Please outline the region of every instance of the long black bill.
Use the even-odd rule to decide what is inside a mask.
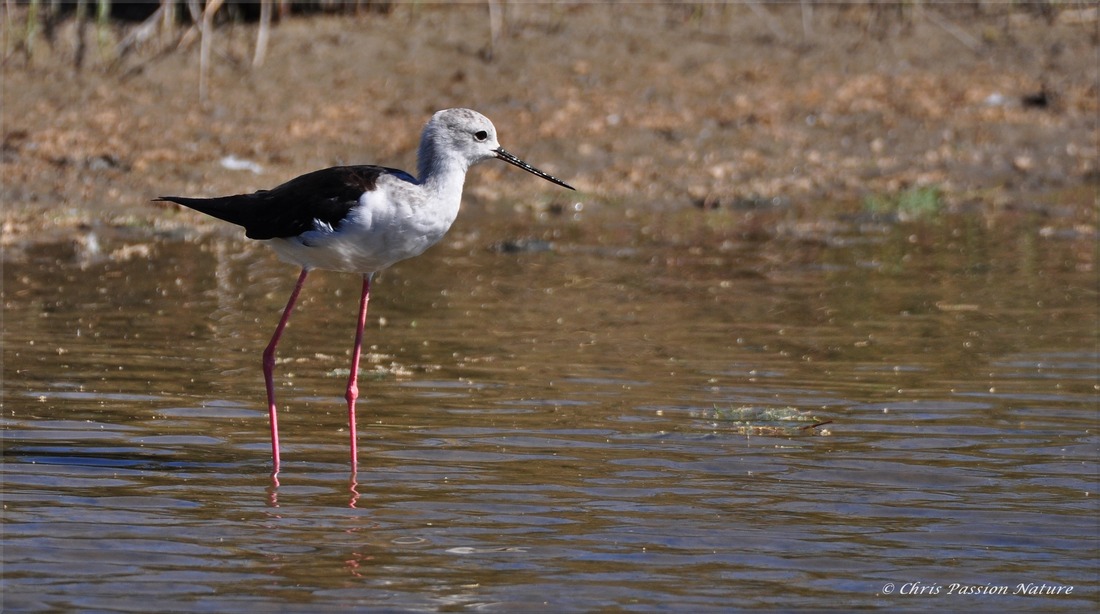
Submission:
[[[535,168],[501,148],[498,148],[494,150],[498,159],[502,160],[553,183],[571,190],[575,190],[575,188],[556,178]]]

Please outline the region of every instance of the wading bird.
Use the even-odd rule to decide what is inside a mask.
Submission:
[[[245,228],[246,237],[261,241],[273,248],[281,259],[302,269],[270,342],[262,355],[269,412],[274,474],[279,472],[280,456],[274,380],[275,351],[309,272],[314,268],[361,274],[363,282],[349,379],[345,396],[348,406],[352,473],[357,469],[356,400],[359,394],[357,378],[372,275],[399,261],[419,255],[442,238],[458,215],[466,171],[473,165],[488,159],[500,159],[572,191],[568,184],[533,167],[501,148],[495,127],[487,117],[468,109],[447,109],[434,114],[423,129],[418,151],[418,176],[396,169],[371,165],[333,167],[307,173],[270,190],[216,198],[161,197],[155,200],[176,203]]]

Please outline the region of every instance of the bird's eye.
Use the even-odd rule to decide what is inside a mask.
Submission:
[[[480,142],[485,141],[488,137],[488,133],[483,130],[474,133],[474,139]]]

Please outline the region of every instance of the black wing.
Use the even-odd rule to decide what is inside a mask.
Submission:
[[[379,177],[386,174],[394,174],[413,179],[401,170],[371,165],[331,167],[302,175],[270,190],[262,190],[254,193],[212,198],[160,197],[156,201],[173,202],[245,228],[247,237],[254,239],[266,239],[296,236],[315,228],[317,220],[336,228],[357,203],[363,194],[376,188]]]

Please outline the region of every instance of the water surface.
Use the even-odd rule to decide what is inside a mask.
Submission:
[[[753,241],[726,230],[720,220],[543,220],[529,252],[487,248],[513,228],[466,213],[446,243],[375,278],[361,382],[359,472],[349,471],[344,393],[359,284],[353,276],[319,272],[311,277],[280,349],[277,374],[284,463],[277,488],[272,485],[260,355],[297,274],[265,251],[232,236],[119,238],[30,247],[4,264],[3,610],[238,611],[288,610],[693,611],[810,606],[1085,611],[1098,607],[1097,372],[1095,241],[1087,236],[1045,236],[1036,223],[996,229],[967,218],[900,226],[860,225]],[[724,418],[740,407],[797,409],[831,424],[778,436],[748,432]]]

